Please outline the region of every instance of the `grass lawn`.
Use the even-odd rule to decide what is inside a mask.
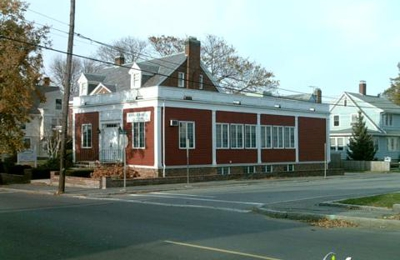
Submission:
[[[400,193],[390,193],[388,194],[384,194],[375,196],[359,198],[351,199],[340,201],[340,203],[346,204],[357,205],[368,206],[381,207],[392,208],[394,203],[395,204],[400,204]]]

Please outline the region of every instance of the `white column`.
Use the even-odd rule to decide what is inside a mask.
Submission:
[[[298,116],[296,116],[295,119],[295,138],[296,154],[296,161],[298,164],[299,160],[299,135],[298,133],[299,129],[298,120]]]
[[[158,104],[154,106],[154,167],[158,169],[162,168],[161,160],[162,156],[161,143],[162,128],[161,127],[161,117],[162,119],[161,113],[161,109]]]
[[[262,162],[262,158],[261,139],[261,116],[259,112],[257,115],[256,138],[257,144],[257,159],[259,164],[263,163]]]
[[[212,110],[212,130],[211,128],[212,134],[212,163],[215,167],[217,165],[216,156],[216,111],[214,110]]]

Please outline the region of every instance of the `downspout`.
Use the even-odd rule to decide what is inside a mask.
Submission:
[[[167,177],[166,176],[166,172],[165,174],[166,169],[165,158],[165,100],[163,100],[162,110],[163,108],[162,115],[162,149],[162,162],[163,174],[163,178]]]

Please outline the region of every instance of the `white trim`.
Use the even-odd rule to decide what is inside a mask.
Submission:
[[[295,138],[295,159],[296,163],[299,163],[300,160],[299,159],[299,129],[298,124],[299,126],[298,120],[298,116],[295,116]],[[329,131],[327,129],[326,133],[327,131],[326,135],[329,135]]]
[[[257,115],[256,138],[257,142],[257,161],[258,163],[262,163],[262,158],[261,139],[261,115],[259,112]]]
[[[183,72],[178,72],[178,87],[181,88],[185,88],[185,73]]]
[[[213,165],[217,165],[216,154],[216,149],[217,151],[216,144],[216,111],[214,110],[212,110],[212,144],[212,163]]]

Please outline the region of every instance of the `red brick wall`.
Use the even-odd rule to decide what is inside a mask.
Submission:
[[[165,155],[166,165],[186,165],[186,149],[179,149],[179,127],[169,125],[170,119],[181,121],[190,121],[195,122],[195,149],[191,149],[189,153],[190,164],[212,164],[212,114],[210,110],[203,110],[178,108],[165,107],[165,137],[166,153]]]
[[[261,158],[262,156],[262,162],[295,162],[296,160],[296,150],[294,149],[262,149],[262,153]]]
[[[326,142],[326,119],[299,117],[298,121],[299,127],[299,161],[323,161],[325,156],[324,153],[324,145]]]
[[[99,159],[99,136],[97,132],[99,128],[99,112],[91,112],[89,113],[85,113],[75,114],[75,143],[76,161],[94,161]],[[92,124],[92,148],[82,148],[81,132],[83,124]]]
[[[261,125],[272,125],[291,126],[295,126],[295,117],[291,116],[287,116],[271,115],[261,115],[260,119]]]
[[[130,164],[151,166],[154,165],[154,130],[155,132],[154,125],[154,107],[147,107],[145,108],[127,109],[123,111],[124,129],[127,131],[128,140],[129,142],[126,151],[126,155],[127,163]],[[145,149],[132,148],[133,135],[132,128],[132,123],[127,123],[126,121],[127,113],[138,112],[144,112],[149,110],[151,114],[150,121],[145,123]]]

